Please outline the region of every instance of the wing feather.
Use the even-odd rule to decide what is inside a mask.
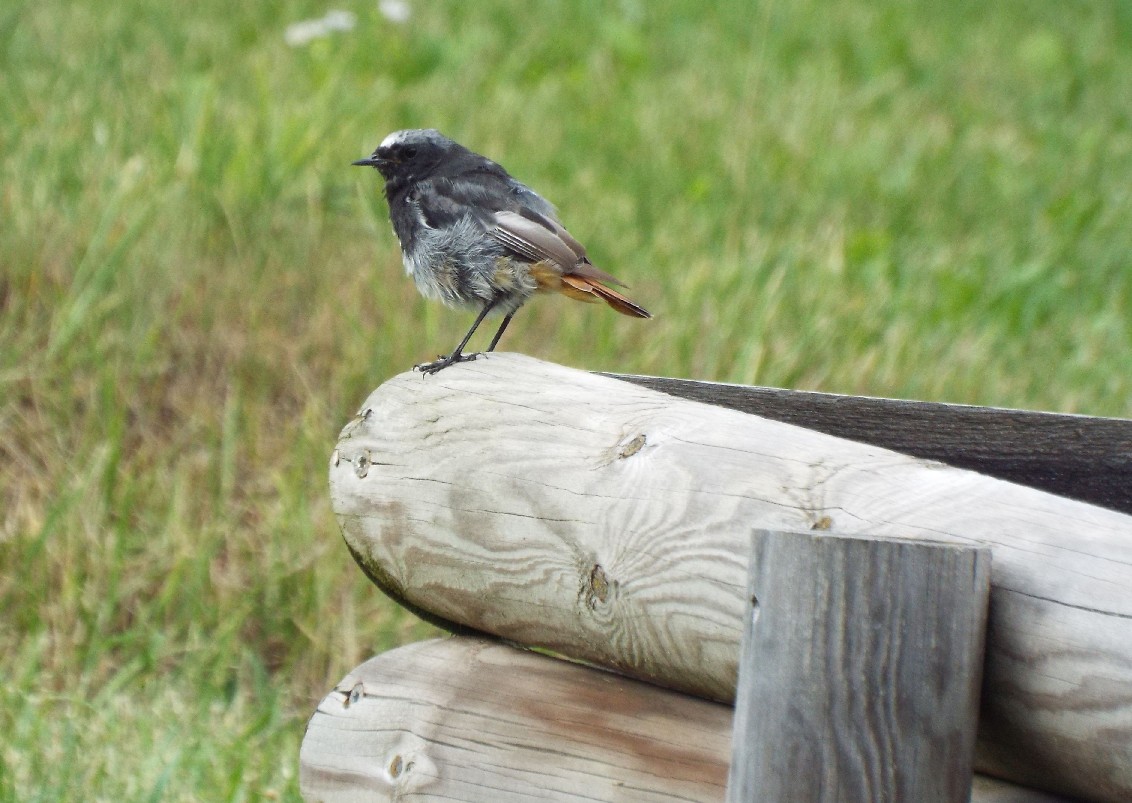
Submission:
[[[495,213],[495,226],[488,232],[503,245],[531,262],[551,262],[564,273],[571,272],[580,259],[584,258],[584,250],[579,253],[575,251],[555,232],[532,220],[517,213],[504,210]]]
[[[560,269],[563,275],[571,274],[606,283],[624,286],[618,279],[596,267],[589,261],[584,248],[564,227],[552,218],[530,216],[508,211],[500,211],[495,214],[496,225],[488,232],[503,245],[531,262],[549,262]]]

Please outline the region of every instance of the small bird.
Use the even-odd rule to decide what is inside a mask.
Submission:
[[[558,293],[587,302],[603,301],[621,314],[650,319],[650,313],[609,285],[626,285],[591,263],[583,246],[560,224],[553,204],[510,176],[501,165],[467,149],[434,129],[411,129],[390,133],[369,157],[352,162],[353,166],[374,166],[382,176],[393,229],[400,242],[405,268],[424,297],[438,299],[450,306],[478,309],[478,317],[452,353],[414,368],[430,375],[452,364],[475,359],[479,355],[462,351],[487,314],[503,314],[503,320],[486,351],[493,351],[518,308],[537,292]]]

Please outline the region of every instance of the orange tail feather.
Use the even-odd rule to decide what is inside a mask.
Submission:
[[[602,300],[619,313],[632,317],[651,318],[651,314],[642,307],[620,293],[594,280],[574,275],[568,274],[561,277],[564,286],[563,292],[572,297],[588,301]]]

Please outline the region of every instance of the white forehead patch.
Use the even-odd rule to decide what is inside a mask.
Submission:
[[[400,130],[390,134],[383,140],[379,146],[379,148],[386,148],[404,140],[409,132],[409,130]]]

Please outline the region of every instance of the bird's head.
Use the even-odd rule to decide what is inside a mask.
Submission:
[[[387,182],[397,183],[425,177],[447,158],[465,150],[455,142],[434,129],[406,129],[389,134],[369,157],[352,162],[356,166],[371,166],[378,170]]]

